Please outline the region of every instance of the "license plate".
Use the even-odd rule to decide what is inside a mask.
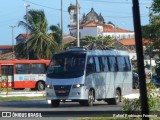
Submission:
[[[58,91],[56,92],[58,93],[66,93],[66,91],[62,90]]]

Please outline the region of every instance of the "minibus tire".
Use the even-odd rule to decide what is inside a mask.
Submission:
[[[37,90],[39,91],[43,91],[45,88],[45,86],[43,82],[39,81],[37,84]]]
[[[87,101],[81,100],[79,102],[80,106],[85,106],[87,104],[85,102]]]
[[[94,100],[94,94],[93,90],[90,90],[88,93],[88,100],[84,101],[86,106],[93,106]]]
[[[137,82],[135,82],[133,88],[134,89],[139,89],[139,83]]]
[[[60,101],[58,100],[51,100],[51,106],[54,107],[58,107],[60,103]]]

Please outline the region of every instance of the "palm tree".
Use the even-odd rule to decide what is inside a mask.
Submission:
[[[48,31],[48,26],[47,19],[46,19],[44,11],[40,10],[29,10],[27,16],[25,14],[24,19],[25,21],[28,20],[28,21],[26,22],[22,21],[19,22],[18,26],[21,26],[25,28],[28,27],[28,30],[31,35],[26,42],[20,43],[21,45],[17,45],[15,49],[18,54],[16,55],[19,56],[23,56],[22,53],[26,53],[25,51],[27,50],[26,47],[28,45],[28,49],[30,54],[32,51],[32,55],[34,52],[34,58],[29,58],[32,59],[39,58],[50,59],[53,53],[57,51],[58,49],[58,45],[56,41],[55,41],[53,37],[49,36]],[[21,48],[22,44],[23,44],[23,48]],[[21,50],[21,52],[18,51]],[[27,45],[25,45],[26,43]],[[28,16],[28,19],[27,18]],[[26,57],[26,54],[25,55]]]
[[[111,46],[113,42],[113,38],[109,36],[101,36],[95,37],[91,36],[87,36],[85,37],[81,39],[80,38],[81,46],[87,46],[92,44],[93,43],[100,47],[104,47],[110,49],[112,49],[112,46]]]
[[[18,58],[26,58],[26,55],[27,51],[26,53],[27,49],[26,45],[27,47],[27,45],[25,41],[23,41],[21,42],[15,46],[15,56]]]
[[[80,39],[80,46],[84,46],[89,44],[93,42],[96,42],[96,37],[90,36],[85,36],[85,37]]]
[[[58,25],[51,25],[49,29],[51,30],[50,37],[51,35],[60,46],[61,44],[61,39],[62,39],[61,35],[61,31],[60,24],[56,24]]]

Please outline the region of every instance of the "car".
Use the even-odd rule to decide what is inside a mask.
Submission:
[[[133,71],[133,75],[132,88],[135,89],[139,89],[139,77],[138,73],[134,72]]]
[[[157,88],[160,88],[160,77],[156,75],[153,75],[151,81],[150,82],[154,84]]]

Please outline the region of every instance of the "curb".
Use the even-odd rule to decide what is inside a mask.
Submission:
[[[34,97],[39,96],[45,96],[46,95],[45,91],[41,92],[8,92],[8,95],[7,92],[2,92],[0,93],[0,97],[10,97],[21,96],[32,97],[36,96]]]
[[[39,96],[45,96],[46,95],[45,91],[41,91],[43,92],[8,92],[8,94],[5,93],[7,92],[4,92],[0,93],[0,97],[12,97],[21,96],[32,97],[36,96],[34,97]],[[124,98],[135,99],[139,99],[140,94],[136,93],[138,94],[131,94],[123,96]]]

